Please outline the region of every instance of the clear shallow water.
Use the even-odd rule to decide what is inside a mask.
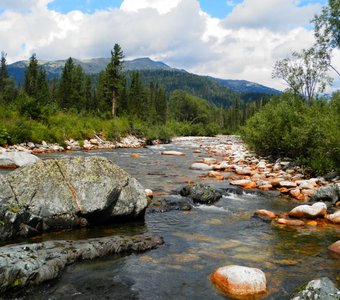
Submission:
[[[108,257],[87,262],[78,263],[68,267],[58,279],[40,286],[27,289],[16,295],[9,295],[4,298],[33,299],[226,299],[210,283],[210,274],[217,268],[224,265],[235,264],[259,268],[266,273],[268,288],[266,299],[289,299],[294,290],[305,282],[321,276],[327,276],[339,286],[340,280],[340,261],[327,253],[327,246],[340,238],[340,228],[335,226],[309,227],[298,229],[278,227],[251,219],[254,211],[263,208],[279,212],[287,211],[296,204],[282,198],[245,193],[240,195],[232,194],[222,198],[214,207],[199,206],[188,212],[173,211],[165,213],[146,214],[145,223],[140,223],[53,233],[32,240],[83,238],[116,234],[134,234],[146,232],[158,233],[164,238],[165,244],[157,249],[143,253]],[[146,188],[150,188],[157,193],[169,193],[190,181],[198,182],[201,171],[194,171],[189,169],[192,162],[201,156],[208,157],[204,153],[194,154],[192,150],[200,145],[190,142],[182,142],[177,144],[163,145],[146,149],[127,149],[110,151],[63,153],[44,156],[50,158],[71,155],[101,155],[111,159],[138,179]],[[166,149],[186,152],[187,156],[161,156],[160,152]],[[228,187],[227,181],[204,180],[203,182],[212,184],[219,187]],[[131,158],[130,153],[138,153],[141,157]]]

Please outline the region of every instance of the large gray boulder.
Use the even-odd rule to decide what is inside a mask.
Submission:
[[[25,166],[14,171],[5,176],[0,177],[0,240],[10,239],[20,236],[29,236],[44,231],[62,228],[68,228],[103,223],[108,223],[123,218],[133,218],[143,215],[147,204],[144,189],[138,181],[112,162],[102,157],[79,157],[39,161],[32,165]]]
[[[330,279],[326,277],[321,277],[323,278],[313,280],[308,283],[304,289],[295,295],[293,297],[291,300],[308,300],[312,299],[333,300],[340,299],[340,291],[336,288],[334,284]]]

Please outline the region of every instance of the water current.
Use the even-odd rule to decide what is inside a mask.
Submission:
[[[340,238],[340,228],[331,225],[317,227],[291,228],[275,226],[264,222],[254,221],[252,215],[256,209],[266,209],[276,212],[286,212],[298,204],[288,199],[271,194],[263,195],[246,192],[240,194],[232,193],[224,197],[213,206],[198,206],[189,212],[176,211],[146,214],[144,222],[52,233],[29,241],[40,241],[50,239],[76,239],[117,234],[135,234],[147,232],[159,233],[164,239],[165,244],[156,249],[140,254],[115,255],[100,259],[73,264],[66,269],[58,279],[36,287],[28,288],[17,293],[5,296],[4,299],[166,299],[226,299],[210,282],[210,275],[217,267],[234,264],[258,268],[266,273],[268,290],[265,299],[289,299],[297,288],[308,281],[327,275],[339,287],[340,279],[340,261],[327,253],[327,246]],[[49,158],[84,155],[100,155],[112,160],[140,181],[144,187],[152,189],[156,195],[169,194],[189,182],[198,182],[202,181],[215,187],[228,187],[228,181],[201,180],[198,176],[203,172],[190,170],[191,163],[202,157],[208,157],[207,153],[194,153],[193,150],[199,147],[201,143],[214,143],[211,139],[195,141],[182,141],[166,145],[153,146],[145,149],[123,149],[108,151],[76,152],[45,155],[41,158]],[[159,153],[164,150],[176,150],[185,152],[187,156],[164,156]],[[140,157],[130,158],[131,153],[138,153]]]

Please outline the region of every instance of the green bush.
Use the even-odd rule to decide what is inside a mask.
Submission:
[[[260,111],[248,120],[246,124],[241,130],[241,134],[244,140],[251,148],[261,155],[272,155],[276,157],[282,156],[294,158],[301,164],[307,168],[312,174],[323,174],[327,172],[340,169],[339,164],[340,132],[340,110],[338,110],[338,104],[337,95],[334,96],[330,104],[323,100],[315,100],[309,105],[305,104],[302,99],[289,93],[285,93],[280,98],[275,97]]]
[[[6,129],[0,129],[0,146],[4,146],[8,144],[9,144],[10,140],[10,136]]]

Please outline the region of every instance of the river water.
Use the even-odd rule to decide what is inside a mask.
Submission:
[[[146,214],[144,222],[138,222],[126,225],[115,225],[92,229],[84,229],[58,232],[30,240],[39,241],[50,239],[75,239],[116,234],[135,234],[147,232],[159,233],[164,239],[165,244],[156,249],[140,254],[117,255],[91,261],[77,263],[68,267],[58,279],[39,286],[25,289],[16,294],[6,295],[3,299],[226,299],[210,282],[210,275],[217,267],[234,264],[259,268],[266,273],[268,291],[265,299],[289,299],[296,289],[307,281],[324,276],[329,277],[336,285],[340,285],[340,260],[330,255],[326,247],[340,238],[340,229],[336,226],[309,226],[302,228],[291,228],[276,226],[252,219],[253,212],[258,209],[266,209],[276,212],[286,212],[298,204],[272,194],[260,195],[248,192],[240,194],[229,193],[213,206],[198,206],[189,212],[176,211]],[[190,140],[164,145],[154,146],[144,149],[123,149],[108,151],[77,152],[45,155],[41,158],[49,158],[84,155],[100,155],[112,160],[139,180],[145,188],[150,188],[158,195],[171,193],[189,182],[203,182],[216,187],[228,188],[228,181],[201,180],[198,176],[203,172],[190,170],[190,166],[193,161],[210,155],[203,153],[194,153],[193,149],[197,148],[203,143],[213,143],[212,138],[194,141]],[[164,150],[176,150],[185,152],[187,156],[164,156],[159,153]],[[130,158],[131,153],[140,154],[137,158]]]

